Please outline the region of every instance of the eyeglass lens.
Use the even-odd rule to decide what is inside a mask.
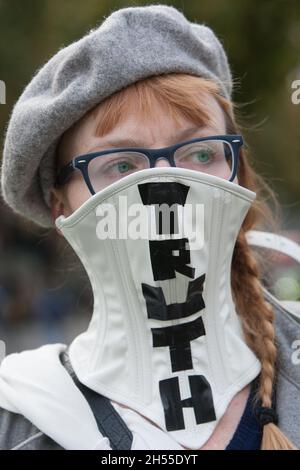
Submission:
[[[176,150],[174,154],[175,165],[178,167],[194,170],[213,175],[226,179],[230,179],[232,173],[233,159],[233,152],[230,143],[220,140],[207,140],[183,145]],[[88,166],[88,172],[91,184],[95,192],[99,191],[110,184],[130,174],[150,167],[150,162],[147,156],[142,153],[133,151],[120,151],[104,155],[102,155],[91,160]]]

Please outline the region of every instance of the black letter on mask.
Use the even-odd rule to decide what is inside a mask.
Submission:
[[[144,205],[151,205],[167,203],[170,207],[174,204],[178,204],[184,206],[186,201],[187,196],[189,189],[189,187],[180,183],[172,182],[166,182],[164,183],[156,182],[151,183],[139,184],[138,187],[141,198]]]
[[[176,271],[190,278],[194,278],[195,269],[187,265],[190,263],[190,252],[186,245],[188,245],[188,241],[187,237],[182,239],[158,240],[150,240],[149,243],[150,253],[153,275],[154,281],[172,279],[176,277]],[[173,251],[178,252],[178,255],[173,253]]]
[[[175,377],[160,381],[159,384],[160,393],[164,409],[166,426],[167,431],[173,431],[183,429],[185,428],[184,423],[183,407],[193,407],[195,415],[196,423],[199,424],[210,422],[216,420],[213,402],[211,387],[205,377],[201,375],[195,376],[188,376],[191,393],[191,397],[181,401],[178,377]]]
[[[138,185],[139,192],[144,205],[151,205],[155,207],[156,223],[156,230],[157,234],[173,234],[178,233],[178,205],[184,206],[185,204],[189,187],[180,183],[172,182],[161,183],[157,182],[147,183]],[[169,211],[165,210],[169,207]]]
[[[142,290],[146,303],[148,318],[160,320],[169,320],[187,317],[204,309],[205,305],[202,295],[203,289],[203,285],[205,278],[205,273],[199,277],[189,282],[186,301],[182,303],[174,303],[167,305],[163,291],[161,287],[157,287],[142,283]]]
[[[190,369],[193,369],[190,341],[194,340],[205,335],[205,330],[202,318],[201,316],[191,322],[167,327],[155,328],[151,328],[153,339],[153,347],[169,347],[170,349],[172,372]]]

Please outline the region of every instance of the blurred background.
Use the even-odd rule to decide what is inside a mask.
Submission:
[[[203,0],[148,2],[141,1],[69,0],[0,0],[0,78],[6,85],[6,104],[0,104],[0,143],[2,148],[5,128],[14,103],[37,70],[61,48],[78,39],[101,22],[113,11],[122,7],[161,3],[172,5],[182,11],[189,20],[206,24],[212,28],[220,39],[228,55],[233,75],[236,82],[233,101],[238,104],[243,134],[250,148],[255,167],[267,180],[279,199],[282,215],[281,233],[300,243],[300,104],[292,103],[293,82],[300,79],[300,6],[298,0]],[[6,353],[28,349],[52,342],[68,342],[88,325],[92,309],[92,298],[88,279],[71,251],[53,230],[43,230],[15,215],[0,200],[0,339],[6,342]],[[279,299],[300,300],[299,265],[289,257],[282,255],[276,257],[271,289]]]

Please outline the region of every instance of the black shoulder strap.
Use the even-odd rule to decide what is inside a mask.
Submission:
[[[133,437],[132,433],[129,429],[124,421],[114,408],[109,399],[87,387],[78,380],[68,358],[67,352],[64,351],[60,356],[61,362],[70,374],[76,385],[82,393],[87,401],[95,417],[99,430],[103,436],[107,437],[113,450],[130,450],[132,445]]]

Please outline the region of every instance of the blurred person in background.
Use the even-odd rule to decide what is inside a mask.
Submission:
[[[279,303],[263,285],[260,265],[247,239],[247,232],[273,223],[273,214],[262,198],[265,191],[275,198],[267,184],[253,169],[238,126],[231,97],[233,81],[226,54],[220,41],[209,27],[188,21],[181,12],[165,4],[119,9],[80,40],[62,49],[41,68],[26,88],[14,108],[6,133],[2,171],[2,193],[7,204],[17,212],[45,227],[53,226],[67,239],[86,269],[93,289],[94,309],[89,327],[69,345],[58,343],[9,355],[3,360],[0,370],[0,449],[200,449],[291,450],[300,445],[300,420],[294,411],[299,406],[300,370],[291,362],[289,350],[296,330],[300,335],[299,317]],[[129,209],[137,204],[157,210],[160,205],[195,208],[202,203],[204,210],[200,221],[194,216],[185,219],[184,227],[177,211],[167,228],[156,211],[142,212],[136,224],[146,232],[146,238],[133,238],[127,233],[128,215],[120,201],[126,199]],[[148,220],[157,225],[157,232],[149,234]],[[190,236],[203,230],[203,241]],[[107,236],[117,228],[124,232]]]

